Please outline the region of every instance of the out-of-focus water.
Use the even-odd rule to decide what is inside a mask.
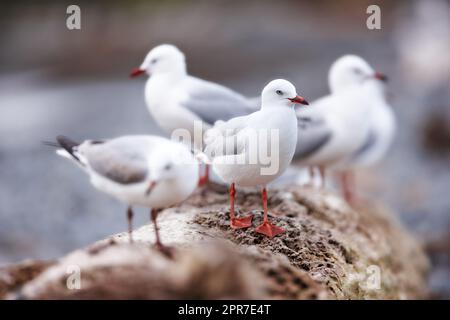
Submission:
[[[450,96],[445,83],[437,85],[413,75],[413,70],[405,67],[405,52],[398,47],[398,32],[370,33],[366,29],[348,31],[345,37],[321,19],[298,22],[283,11],[266,4],[237,12],[234,20],[230,21],[202,6],[198,14],[190,13],[184,16],[185,30],[161,31],[157,39],[166,43],[164,36],[187,50],[189,67],[194,73],[229,86],[250,96],[257,95],[266,82],[274,78],[283,77],[295,83],[299,92],[311,101],[327,93],[327,71],[333,60],[345,53],[357,53],[366,58],[375,68],[388,74],[391,80],[388,88],[389,96],[398,120],[398,132],[393,146],[386,159],[375,168],[360,175],[361,193],[368,197],[384,201],[419,238],[424,241],[446,239],[450,229],[450,176],[448,152],[435,153],[424,147],[424,128],[431,115],[435,113],[442,118],[450,119]],[[86,62],[72,58],[54,67],[35,66],[0,72],[0,263],[8,263],[27,258],[52,258],[126,228],[124,205],[97,191],[89,184],[85,175],[71,163],[56,156],[53,149],[42,145],[40,141],[53,139],[57,134],[63,133],[76,139],[113,137],[125,134],[163,134],[153,121],[146,109],[143,94],[144,80],[128,80],[127,75],[128,68],[139,64],[144,52],[131,65],[128,51],[120,49],[120,57],[115,56],[110,68],[116,71],[102,77],[102,71],[92,71],[88,76],[79,71],[76,77],[70,75],[80,66],[86,69]],[[434,259],[435,268],[430,281],[433,288],[450,296],[450,275],[448,255]],[[207,20],[216,33],[225,29],[220,46],[212,36],[211,31],[199,30],[195,22],[198,16],[207,14],[218,19]],[[136,225],[148,222],[148,212],[140,209],[136,215]],[[103,52],[94,50],[88,54],[101,65]],[[118,37],[117,43],[130,42],[130,38]],[[177,26],[182,25],[179,16],[171,20]],[[260,20],[266,15],[271,17],[268,25]],[[195,41],[196,47],[188,46],[186,38]],[[407,23],[412,16],[399,14]],[[205,39],[201,40],[195,29],[202,33]],[[167,29],[167,22],[158,22]],[[136,37],[142,38],[142,30]]]

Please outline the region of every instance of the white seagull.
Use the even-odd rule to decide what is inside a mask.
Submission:
[[[203,151],[203,133],[218,120],[225,121],[238,116],[246,115],[256,110],[258,101],[247,98],[221,85],[194,77],[188,74],[184,55],[175,45],[163,44],[154,48],[148,53],[140,67],[133,70],[129,76],[134,77],[144,74],[149,76],[145,88],[145,98],[148,109],[159,126],[169,134],[173,134],[175,130],[183,129],[190,134],[190,141],[184,141],[194,150]],[[194,127],[196,121],[202,127]]]
[[[133,215],[132,206],[141,206],[151,208],[150,216],[155,228],[156,246],[165,251],[166,247],[162,245],[156,220],[159,210],[177,204],[188,198],[195,189],[198,181],[198,164],[191,152],[186,146],[161,137],[153,136],[136,135],[134,136],[124,136],[105,141],[87,140],[81,143],[77,143],[64,136],[58,136],[54,145],[62,148],[57,150],[58,155],[74,160],[90,177],[90,181],[95,188],[116,198],[128,205],[127,213],[129,237],[132,243],[132,221]]]
[[[367,88],[367,102],[371,107],[368,117],[370,121],[369,133],[363,144],[351,155],[338,164],[338,168],[344,171],[341,176],[344,196],[348,202],[352,203],[354,198],[353,174],[353,170],[363,167],[368,167],[375,164],[385,156],[389,149],[395,136],[396,128],[396,118],[391,106],[387,102],[385,96],[384,87],[381,83],[372,81]],[[386,81],[387,77],[380,77]]]
[[[262,196],[264,216],[263,222],[255,231],[271,237],[285,231],[268,221],[266,184],[272,181],[283,173],[290,163],[294,155],[297,139],[297,120],[293,106],[298,103],[308,104],[305,99],[297,94],[294,86],[286,80],[279,79],[271,81],[262,91],[262,102],[261,109],[246,116],[237,117],[225,122],[221,122],[206,132],[205,139],[206,146],[205,153],[210,157],[214,172],[226,182],[230,184],[230,215],[232,228],[244,228],[252,226],[252,216],[236,218],[234,208],[235,186],[260,186],[262,190]]]
[[[344,159],[349,157],[360,149],[369,138],[369,131],[371,124],[371,92],[376,81],[386,79],[383,75],[374,71],[368,63],[358,56],[352,55],[347,55],[336,60],[330,68],[328,80],[331,93],[313,102],[309,108],[297,111],[299,134],[294,160],[294,164],[319,168],[322,179],[322,186],[325,186],[325,168],[335,166]]]

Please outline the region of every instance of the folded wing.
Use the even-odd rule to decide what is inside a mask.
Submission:
[[[248,99],[240,94],[220,85],[195,78],[189,78],[188,87],[188,97],[181,104],[199,117],[205,122],[212,125],[218,120],[222,120],[226,121],[232,118],[249,114],[257,109],[259,101],[255,99]]]
[[[328,141],[332,138],[332,132],[327,123],[326,119],[323,117],[322,110],[317,109],[313,106],[308,110],[303,110],[297,113],[298,127],[298,137],[296,149],[294,157],[295,159],[300,160],[309,157],[326,145]]]
[[[131,184],[145,181],[148,175],[148,168],[145,154],[142,148],[138,148],[136,144],[120,141],[112,140],[107,142],[91,144],[87,141],[80,149],[87,161],[90,168],[98,174],[119,184]]]
[[[219,123],[205,133],[205,145],[206,143],[205,152],[210,159],[220,156],[228,156],[240,154],[245,152],[245,147],[248,141],[247,127],[245,127],[247,116],[243,116],[241,117],[234,118],[229,121]]]

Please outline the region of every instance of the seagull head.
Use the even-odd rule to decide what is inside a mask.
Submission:
[[[162,184],[163,185],[169,183],[174,193],[178,192],[180,187],[182,189],[196,188],[199,179],[198,160],[193,157],[191,150],[181,143],[171,141],[167,143],[167,147],[158,149],[158,153],[148,159],[148,186],[146,192],[149,196],[155,187]]]
[[[293,84],[286,80],[281,79],[277,79],[268,83],[264,88],[262,92],[262,108],[270,107],[285,106],[291,107],[300,104],[305,105],[309,104],[302,96],[298,95],[295,88]]]
[[[178,169],[179,169],[173,161],[169,159],[163,157],[163,158],[157,160],[150,164],[149,169],[150,174],[149,175],[148,187],[145,194],[149,195],[152,191],[160,182],[169,180],[176,177]]]
[[[156,156],[156,154],[148,159],[148,173],[149,171],[148,180],[149,186],[147,190],[147,194],[150,194],[151,190],[160,183],[178,180],[185,181],[188,185],[188,181],[191,177],[192,168],[198,169],[198,162],[191,154],[190,150],[180,143],[175,149],[173,146],[166,149],[160,150]],[[198,170],[195,175],[196,179],[198,176]],[[194,178],[194,182],[196,185],[196,181]]]
[[[130,77],[136,77],[145,73],[149,76],[157,74],[172,74],[177,75],[186,73],[186,69],[185,56],[176,46],[168,44],[163,44],[154,48],[148,53],[140,67],[133,69],[130,74]]]
[[[345,55],[334,62],[330,69],[329,76],[329,85],[331,92],[338,92],[340,91],[356,85],[360,85],[364,83],[368,80],[374,79],[379,80],[384,82],[387,81],[387,77],[383,74],[375,71],[373,69],[365,60],[358,56],[354,55]]]

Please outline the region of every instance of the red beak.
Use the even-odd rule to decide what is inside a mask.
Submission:
[[[379,80],[385,82],[389,81],[388,80],[388,77],[385,75],[379,72],[375,72],[374,77]]]
[[[132,70],[129,76],[132,77],[130,78],[136,77],[146,72],[145,71],[145,70],[138,68],[136,68]]]
[[[291,102],[299,104],[308,105],[310,104],[305,100],[306,99],[298,95],[296,97],[292,98],[288,98]]]
[[[157,184],[157,182],[155,181],[151,181],[147,189],[146,190],[145,194],[146,194],[147,197],[152,191]]]

